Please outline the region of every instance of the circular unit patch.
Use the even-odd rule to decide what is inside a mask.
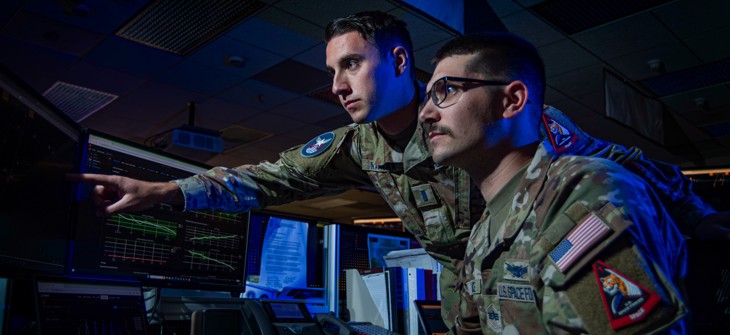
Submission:
[[[303,146],[300,152],[301,156],[307,158],[316,156],[327,150],[331,145],[336,135],[332,132],[328,132],[321,135],[313,139]]]

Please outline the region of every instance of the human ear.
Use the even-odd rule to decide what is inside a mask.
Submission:
[[[396,46],[391,50],[391,54],[392,54],[394,58],[395,72],[397,76],[399,76],[405,73],[409,64],[409,56],[407,52],[404,47],[400,46]]]
[[[527,86],[521,81],[517,80],[510,83],[504,89],[504,106],[503,118],[510,118],[519,114],[524,108],[527,102],[529,93]]]

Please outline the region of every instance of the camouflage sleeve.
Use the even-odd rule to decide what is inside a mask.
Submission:
[[[343,127],[332,132],[323,134],[306,144],[292,148],[280,154],[280,158],[276,163],[265,162],[255,165],[243,165],[235,168],[217,167],[202,174],[185,179],[174,181],[181,187],[185,200],[185,210],[209,209],[232,212],[241,212],[253,209],[331,194],[335,194],[362,185],[368,185],[369,180],[352,157],[356,152],[352,134],[357,130],[352,127]]]
[[[694,237],[694,231],[698,222],[705,216],[717,212],[692,191],[692,182],[683,174],[679,168],[673,165],[658,161],[654,161],[646,158],[641,150],[635,147],[627,149],[622,146],[598,140],[600,149],[590,154],[593,156],[607,158],[620,164],[629,171],[642,178],[652,187],[662,203],[684,234]]]
[[[586,331],[590,333],[649,333],[671,329],[682,329],[687,310],[682,297],[682,281],[686,272],[686,259],[684,239],[647,184],[611,162],[591,159],[584,164],[574,164],[558,171],[557,197],[544,215],[545,224],[541,229],[541,237],[537,243],[544,249],[546,256],[539,276],[544,283],[542,315],[545,327],[552,331]],[[560,159],[557,164],[565,163],[569,159]]]

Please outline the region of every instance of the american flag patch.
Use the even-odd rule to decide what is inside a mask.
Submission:
[[[565,238],[549,255],[549,256],[563,274],[585,251],[586,251],[595,244],[610,231],[610,228],[599,218],[593,213],[591,213],[583,219],[573,231],[568,234]]]

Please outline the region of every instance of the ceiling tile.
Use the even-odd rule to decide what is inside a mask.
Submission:
[[[519,4],[511,1],[497,0],[486,0],[494,12],[498,17],[502,17],[510,15],[518,11],[525,10]]]
[[[687,0],[678,0],[653,10],[652,13],[679,38],[685,38],[700,35],[708,31],[716,30],[723,27],[727,27],[730,23],[728,20],[728,13],[730,13],[730,1],[722,0],[705,0],[701,1]]]
[[[712,62],[724,59],[730,59],[730,37],[730,25],[716,30],[706,31],[705,33],[684,39],[683,42],[691,49],[694,54],[699,55],[700,59],[705,62]]]
[[[326,56],[326,46],[323,41],[307,50],[293,57],[292,59],[317,69],[325,70],[326,68],[325,62]]]
[[[523,10],[524,11],[519,11],[507,16],[503,17],[502,22],[508,31],[516,34],[526,39],[536,47],[538,47],[557,42],[565,38],[565,36],[548,24],[531,13]]]
[[[260,113],[240,123],[242,125],[259,130],[266,131],[277,135],[284,134],[288,132],[305,126],[307,123],[298,121],[290,118],[271,113]]]
[[[348,125],[353,123],[352,119],[348,113],[343,109],[341,114],[319,122],[316,125],[332,130]]]
[[[159,81],[178,86],[188,90],[208,95],[212,95],[226,90],[232,87],[236,84],[242,81],[241,77],[231,75],[230,72],[221,71],[217,69],[190,61],[183,61],[159,76]]]
[[[111,114],[100,117],[94,117],[100,112],[98,112],[83,120],[81,125],[87,128],[121,138],[141,144],[143,144],[145,139],[150,135],[155,133],[155,125],[150,123],[149,120],[141,120],[127,117],[122,114]]]
[[[388,11],[396,6],[392,2],[385,0],[353,1],[323,0],[315,1],[283,0],[274,4],[273,6],[292,15],[304,18],[316,25],[324,27],[331,21],[357,12],[376,9],[384,11]]]
[[[441,46],[450,40],[450,38],[433,44],[427,47],[418,49],[414,51],[415,63],[415,67],[427,73],[432,74],[436,68],[432,65],[431,61],[433,57]]]
[[[440,26],[440,25],[430,21],[432,19],[419,15],[415,14],[402,8],[398,8],[388,13],[395,16],[406,22],[408,31],[410,32],[414,50],[418,50],[425,47],[448,40],[456,36],[456,33]]]
[[[551,105],[557,102],[567,99],[569,99],[570,98],[557,90],[553,88],[548,84],[545,89],[544,102],[546,104]]]
[[[218,97],[225,100],[238,103],[248,107],[252,107],[261,110],[268,110],[276,106],[280,105],[301,95],[291,92],[254,79],[250,79],[222,93]]]
[[[6,37],[0,36],[0,50],[11,50],[14,52],[0,52],[0,62],[11,71],[24,80],[41,94],[60,78],[65,76],[73,65],[78,63],[78,59],[70,55],[58,53],[50,50],[38,48]]]
[[[545,67],[546,77],[549,79],[554,76],[564,74],[579,69],[600,63],[597,58],[577,44],[569,40],[565,39],[558,42],[554,43],[538,48],[539,53],[545,63]]]
[[[348,123],[342,124],[339,126],[327,127],[321,124],[313,124],[291,131],[286,134],[286,137],[290,138],[295,139],[297,144],[306,143],[318,136],[325,133],[333,130],[342,126],[346,125]],[[343,109],[341,114],[347,114]],[[349,120],[351,124],[351,120],[348,115],[347,119]],[[339,118],[343,115],[341,115],[335,118]]]
[[[105,92],[120,96],[125,95],[134,90],[144,83],[147,79],[127,74],[127,73],[109,69],[95,65],[82,62],[79,62],[71,68],[68,74],[64,77],[66,82],[85,87],[92,87],[96,90]]]
[[[696,56],[697,54],[692,52],[678,41],[672,41],[669,43],[660,45],[605,61],[608,63],[608,64],[631,80],[637,81],[661,74],[659,72],[652,70],[648,64],[649,60],[660,60],[664,66],[665,72],[672,72],[700,65],[700,61]]]
[[[32,43],[42,47],[61,52],[70,54],[78,57],[82,57],[102,39],[103,35],[82,29],[29,12],[23,11],[19,11],[2,30],[3,35],[16,39]]]
[[[93,124],[100,124],[107,118],[121,116],[131,120],[136,120],[147,123],[149,129],[160,131],[181,126],[188,122],[187,103],[191,101],[202,101],[202,95],[173,86],[157,82],[148,82],[127,96],[118,99],[86,119],[81,123],[84,127]],[[133,132],[137,134],[154,135],[141,130]],[[139,104],[139,101],[145,101],[145,104]]]
[[[322,42],[324,37],[324,28],[315,24],[305,18],[283,11],[274,7],[270,7],[256,15],[257,18],[267,21],[282,28],[300,35],[313,41]]]
[[[260,110],[250,107],[216,98],[213,98],[197,103],[196,116],[195,124],[205,128],[219,130],[231,124],[237,123],[245,119],[252,117],[261,112]]]
[[[41,0],[25,1],[24,8],[50,18],[92,31],[102,34],[109,34],[114,32],[141,9],[149,1],[145,0],[125,1],[107,1],[97,0],[75,1]],[[86,15],[80,15],[85,12],[89,14]]]
[[[130,74],[146,77],[151,77],[157,75],[169,67],[182,60],[183,58],[177,55],[114,36],[109,36],[88,54],[84,59],[85,61],[113,69],[126,72]]]
[[[282,152],[291,148],[298,145],[303,144],[304,143],[296,140],[297,139],[290,138],[284,135],[285,136],[275,136],[267,138],[252,143],[249,145],[262,149],[269,150],[275,152]]]
[[[730,106],[730,88],[726,85],[718,85],[711,87],[705,88],[682,93],[660,98],[660,100],[676,112],[680,114],[693,113],[700,111],[702,107],[698,106],[695,100],[699,98],[704,98],[710,110],[721,111]],[[730,119],[730,114],[726,116]]]
[[[234,38],[252,45],[258,45],[262,48],[287,58],[297,54],[317,44],[319,40],[313,40],[292,31],[276,25],[265,20],[254,17],[244,22],[240,25],[232,30],[226,36]],[[297,18],[291,18],[294,20],[301,20]]]
[[[248,78],[264,69],[274,65],[284,60],[285,58],[243,42],[224,36],[212,42],[191,55],[189,59],[196,62],[219,70],[241,78]],[[230,56],[237,56],[243,58],[244,64],[240,67],[227,65],[226,60]]]
[[[329,103],[323,102],[307,97],[301,97],[272,109],[271,112],[294,119],[309,123],[316,123],[322,120],[330,118],[334,116],[337,116],[344,111],[340,106]]]
[[[643,13],[635,15],[572,35],[573,39],[595,54],[605,59],[611,59],[619,57],[623,55],[633,53],[663,44],[668,44],[676,38],[667,30],[665,26],[649,13]]]
[[[292,60],[287,60],[263,71],[256,75],[254,79],[274,85],[291,91],[296,93],[305,94],[319,89],[330,84],[332,79],[328,73],[318,68],[314,68],[299,62]]]
[[[603,89],[599,91],[594,91],[584,94],[577,94],[572,98],[586,108],[596,112],[597,115],[605,115],[605,101]]]

